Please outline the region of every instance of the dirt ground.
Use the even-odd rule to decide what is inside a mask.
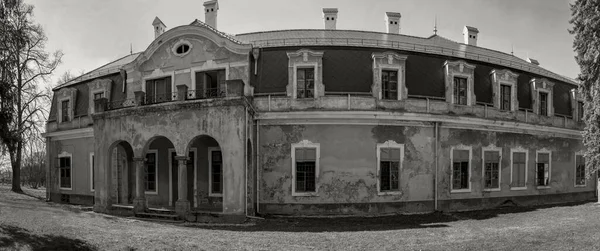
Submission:
[[[41,197],[45,196],[44,190],[25,189],[25,195],[9,192],[9,187],[0,185],[0,250],[600,250],[600,205],[593,203],[537,208],[516,208],[449,214],[401,215],[381,217],[321,218],[270,218],[263,220],[253,220],[241,225],[222,225],[157,223],[82,211],[76,206],[63,205],[45,202]]]

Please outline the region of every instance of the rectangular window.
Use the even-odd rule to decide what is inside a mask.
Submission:
[[[469,183],[469,161],[470,150],[458,150],[454,149],[452,155],[453,155],[452,176],[452,190],[468,189],[470,188]]]
[[[550,173],[550,154],[548,153],[538,153],[537,155],[536,172],[536,182],[537,186],[547,186],[549,185]]]
[[[540,115],[547,116],[548,102],[547,97],[548,99],[548,94],[543,92],[539,92],[539,99],[540,103],[539,112]]]
[[[300,68],[302,69],[297,69],[297,98],[313,98],[314,96],[314,68]]]
[[[399,191],[399,180],[400,158],[401,160],[400,152],[401,148],[380,148],[380,191],[384,192],[387,191]]]
[[[316,192],[316,148],[296,148],[295,151],[296,179],[295,186],[296,184],[295,191],[298,192]]]
[[[484,189],[500,189],[500,153],[497,151],[484,151]]]
[[[585,160],[583,155],[576,155],[575,164],[575,186],[586,186],[586,182],[585,173],[586,169],[585,168]]]
[[[511,187],[522,188],[526,187],[526,152],[513,152],[512,157],[512,182]]]
[[[157,152],[146,153],[146,164],[145,162],[146,172],[145,187],[147,192],[157,192],[157,186],[156,188],[157,182]]]
[[[90,175],[91,191],[94,191],[95,189],[94,179],[95,161],[95,157],[94,153],[91,153],[90,156]]]
[[[221,70],[217,70],[202,72],[196,72],[195,86],[196,90],[194,94],[190,96],[193,98],[199,99],[208,98],[212,98],[223,97],[225,88],[226,80],[226,73],[225,68]]]
[[[70,121],[69,112],[70,106],[70,102],[69,100],[65,100],[61,102],[62,122]]]
[[[501,109],[510,111],[511,109],[511,86],[509,85],[501,85]]]
[[[223,187],[222,176],[222,154],[220,150],[211,150],[210,153],[210,162],[211,168],[210,166],[211,173],[210,171],[211,183],[211,189],[210,193],[212,194],[216,194],[217,195],[222,194]]]
[[[580,101],[577,102],[578,116],[578,120],[581,121],[583,120],[584,110],[584,103]]]
[[[162,78],[154,79],[150,80],[146,80],[146,104],[151,104],[160,103],[164,102],[171,101],[172,97],[172,88],[171,77],[166,77]]]
[[[454,104],[467,105],[467,79],[465,78],[458,77],[454,77],[453,83],[455,84],[453,86],[454,90],[453,89],[454,96]]]
[[[396,71],[384,70],[382,72],[382,77],[381,81],[382,85],[382,99],[397,100],[398,96],[398,72]]]
[[[60,179],[60,188],[65,188],[70,189],[72,188],[71,183],[71,157],[60,157],[59,159]]]
[[[99,93],[94,93],[94,100],[98,100],[99,99],[104,98],[104,92],[97,92]]]

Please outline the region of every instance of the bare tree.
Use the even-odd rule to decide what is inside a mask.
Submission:
[[[51,54],[45,51],[46,37],[41,26],[32,22],[33,6],[26,4],[21,0],[5,0],[0,8],[0,33],[3,37],[0,41],[0,47],[4,50],[0,59],[0,67],[3,67],[2,74],[8,76],[3,78],[8,89],[8,97],[5,105],[11,118],[0,120],[0,139],[9,153],[13,177],[11,190],[15,192],[22,192],[20,184],[20,174],[25,140],[40,134],[48,113],[47,104],[49,97],[48,92],[38,87],[39,83],[48,81],[47,77],[52,73],[61,62],[62,52],[58,51]]]

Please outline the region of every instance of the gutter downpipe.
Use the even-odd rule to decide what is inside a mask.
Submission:
[[[248,157],[247,159],[248,151],[248,143],[247,145],[248,137],[248,109],[246,105],[245,107],[245,122],[244,120],[245,128],[245,139],[243,143],[245,147],[244,146],[245,152],[244,150],[245,176],[245,190],[244,188],[245,194],[245,215],[248,216],[248,200],[247,195],[248,197],[248,190],[247,192],[248,186]]]
[[[438,146],[439,148],[439,128],[440,122],[435,121],[437,122],[434,122],[435,148],[434,150],[435,166],[434,189],[434,211],[438,211],[438,175],[439,163],[438,159],[439,157],[438,155],[439,151]]]
[[[260,192],[259,194],[260,189],[259,184],[260,186],[259,167],[259,119],[256,119],[256,147],[255,149],[256,153],[256,178],[255,176],[256,184],[256,215],[260,214]]]

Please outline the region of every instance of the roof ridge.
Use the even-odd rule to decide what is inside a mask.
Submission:
[[[118,61],[130,56],[141,54],[142,53],[141,51],[139,52],[134,53],[127,55],[126,55],[115,60],[109,62],[98,67],[93,70],[89,71],[74,78],[64,83],[53,88],[51,89],[55,90],[68,86],[81,82],[82,81],[76,81],[86,75],[90,74],[99,69],[106,66]]]
[[[213,27],[197,19],[196,19],[189,25],[196,25],[204,27],[214,32],[223,37],[228,39],[233,42],[239,44],[244,44],[244,43],[221,31],[220,31]]]

